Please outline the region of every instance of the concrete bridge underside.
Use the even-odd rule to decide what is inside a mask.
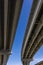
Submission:
[[[43,65],[43,61],[41,61],[36,64],[34,65]]]
[[[35,0],[37,1],[33,0],[33,2],[30,14],[29,19],[26,30],[23,42],[21,54],[21,58],[23,65],[30,65],[26,63],[30,63],[30,60],[31,62],[33,58],[36,53],[43,44],[43,1],[41,0]]]
[[[0,65],[6,65],[7,62],[10,54],[11,54],[11,50],[13,42],[13,41],[15,34],[18,22],[19,17],[20,15],[20,11],[22,6],[23,0],[18,0],[20,1],[16,0],[0,0]]]

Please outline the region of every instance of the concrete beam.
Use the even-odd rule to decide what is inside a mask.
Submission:
[[[18,17],[19,17],[20,11],[21,10],[22,4],[23,3],[23,0],[18,1],[18,0],[15,0],[16,1],[16,3],[11,0],[4,0],[4,24],[3,25],[4,25],[4,42],[3,42],[4,43],[4,51],[0,51],[0,54],[2,54],[3,55],[3,64],[2,65],[6,65],[8,58],[9,58],[9,56],[11,54],[10,52],[11,52],[11,48],[12,48],[12,42],[13,42],[14,36],[15,35],[16,29],[17,28],[17,24],[18,24]],[[11,22],[13,22],[11,24],[13,23],[12,27],[11,32],[9,33],[9,30],[8,27],[11,27],[8,25],[10,21],[9,21],[9,18],[11,18],[10,16],[10,14],[13,14],[9,11],[10,10],[9,7],[11,7],[11,5],[12,5],[12,7],[15,7],[15,9],[14,9],[14,18],[13,15],[12,16],[13,17]],[[8,42],[8,36],[11,33],[10,37],[11,36]],[[10,51],[7,51],[7,49],[10,49]],[[8,44],[9,44],[9,48],[5,48],[8,47]],[[16,4],[13,6],[12,4]],[[11,4],[11,2],[13,3]],[[9,43],[7,44],[7,43]],[[10,4],[10,5],[9,4]],[[9,14],[8,14],[9,13]],[[10,42],[9,41],[10,41]]]
[[[7,36],[7,30],[8,32],[7,28],[8,24],[7,26],[7,22],[8,10],[8,0],[4,0],[4,50],[6,50],[6,46],[7,38],[8,34]]]
[[[4,56],[3,60],[3,64],[1,65],[5,65],[6,63],[6,54],[8,54],[9,52],[6,53],[6,48],[7,36],[8,36],[7,33],[8,32],[7,27],[7,22],[8,10],[8,0],[4,0],[4,49],[5,51],[0,51],[0,54],[4,55],[3,58]]]
[[[1,31],[1,22],[0,25],[0,50],[2,46],[2,42]],[[1,60],[2,62],[1,58],[2,60],[1,54],[0,56],[0,65],[1,65]],[[0,18],[1,19],[1,15]],[[1,21],[2,20],[0,20],[0,21]]]
[[[33,18],[31,22],[32,22],[28,31],[27,35],[24,46],[22,52],[22,58],[23,58],[25,50],[27,44],[28,38],[29,40],[30,35],[35,23],[35,21],[38,15],[42,4],[42,0],[38,0],[40,1],[37,3],[37,6],[35,10]]]
[[[29,56],[30,58],[31,56],[34,52],[40,42],[43,38],[43,30],[39,35],[35,41],[33,46],[34,46]]]
[[[18,0],[20,1],[17,0],[16,3],[14,15],[12,28],[10,41],[10,46],[9,47],[11,50],[12,44],[14,37],[16,30],[19,17],[20,13],[20,11],[22,7],[23,0]]]
[[[28,46],[28,51],[27,49],[26,58],[28,54],[30,50],[30,49],[32,46],[36,38],[40,31],[42,27],[42,22],[41,24],[37,24],[39,25],[37,26],[33,36],[32,35],[32,40],[29,42],[30,46]]]
[[[0,65],[1,65],[1,63],[2,59],[1,61],[2,57],[0,53]]]
[[[36,64],[34,65],[43,65],[43,61],[41,61]]]
[[[18,0],[0,0],[0,65],[6,65],[8,59],[10,54],[11,54],[11,48],[12,48],[12,44],[14,44],[12,43],[13,41],[16,30],[18,24],[18,19],[19,19],[20,11],[21,11],[22,3],[23,3],[23,0],[19,0],[19,1]],[[11,25],[13,22],[12,29],[10,28],[9,22]],[[10,18],[12,18],[12,21],[9,21]],[[9,33],[9,29],[11,29],[11,32]],[[14,14],[14,17],[13,17],[13,14]],[[12,15],[12,17],[9,16]],[[9,37],[9,34],[11,37]],[[9,43],[9,40],[10,40],[10,43]],[[13,4],[15,5],[13,6]],[[10,9],[12,9],[11,11]],[[12,14],[12,12],[14,13]],[[10,4],[10,7],[9,4]],[[13,1],[15,1],[13,2]],[[10,34],[11,33],[11,35]],[[11,38],[9,39],[9,38]],[[13,7],[14,7],[14,8]],[[9,10],[10,10],[10,11]],[[8,49],[9,49],[9,50]]]
[[[43,44],[42,40],[43,42],[43,38],[39,43],[39,44],[36,48],[32,55],[30,56],[33,57]]]

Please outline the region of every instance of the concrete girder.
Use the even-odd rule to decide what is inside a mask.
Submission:
[[[6,46],[7,38],[8,34],[7,36],[8,29],[7,28],[8,24],[7,26],[7,22],[8,10],[8,0],[4,0],[4,49],[6,52]],[[3,58],[3,64],[1,65],[5,65],[6,63],[6,57],[7,57],[5,53],[4,54],[4,58],[3,56],[4,60]],[[2,54],[3,54],[3,53],[2,52]]]
[[[2,62],[1,58],[2,58],[0,54],[0,65],[1,65],[1,60]]]
[[[36,44],[37,48],[36,46],[35,50],[31,56],[32,58],[35,54],[43,44],[43,38],[42,38],[41,42],[37,45]],[[42,22],[42,26],[43,24],[43,14],[41,20]],[[41,31],[42,33],[42,37],[43,36],[43,32],[42,32],[43,30]]]
[[[4,2],[1,0],[0,1],[0,49],[2,49],[2,42],[3,38],[2,40],[3,34],[1,33],[3,33],[1,29],[2,29],[2,23],[4,19],[3,18],[4,11],[3,10],[4,5],[3,7],[4,3],[3,5]],[[0,65],[2,65],[2,57],[0,53]]]
[[[14,16],[13,21],[12,29],[11,33],[10,44],[9,48],[11,49],[13,40],[14,38],[14,34],[17,26],[17,22],[19,17],[20,11],[22,7],[23,0],[17,1],[19,0],[17,0],[15,8]]]
[[[13,41],[15,34],[17,26],[20,13],[21,8],[22,6],[23,0],[17,1],[19,0],[0,0],[0,65],[6,65],[7,62],[10,54],[11,54],[11,50],[13,42]],[[9,31],[10,31],[10,32],[9,33]],[[10,51],[9,52],[9,50],[10,50]]]
[[[30,56],[33,57],[43,44],[43,38],[39,43],[39,44],[36,48],[32,55]]]
[[[4,0],[4,50],[6,50],[6,46],[7,38],[8,34],[7,36],[7,30],[8,32],[7,28],[8,24],[7,26],[7,18],[8,14],[7,16],[8,12],[8,0]]]
[[[43,65],[43,61],[41,61],[36,64],[34,65]]]
[[[21,58],[23,58],[24,59],[25,58],[26,59],[27,58],[29,60],[29,58],[33,58],[34,55],[35,55],[36,52],[37,52],[42,45],[43,44],[43,29],[42,28],[43,28],[43,13],[39,13],[43,11],[42,8],[43,8],[43,1],[42,0],[35,0],[38,1],[38,5],[37,5],[33,3],[33,5],[32,5],[33,8],[32,7],[31,14],[29,18],[29,22],[28,22],[27,28],[26,28],[25,36],[24,35],[23,46],[22,45]],[[28,65],[26,64],[27,61],[23,63],[23,65]],[[33,7],[33,5],[36,5],[36,7]],[[29,42],[29,45],[28,45],[28,42]],[[40,9],[38,9],[39,7]],[[36,11],[37,11],[37,14]],[[37,8],[35,9],[35,8]],[[33,14],[33,13],[35,13]],[[34,27],[36,27],[34,28]],[[33,30],[35,30],[33,31]],[[40,31],[42,31],[40,32]],[[33,34],[35,34],[33,35]],[[28,41],[28,40],[30,40]],[[33,47],[33,46],[35,46]],[[23,62],[23,60],[22,61]],[[40,1],[40,2],[39,2]],[[35,10],[34,9],[35,9]],[[37,9],[37,10],[36,9]],[[38,23],[37,23],[38,22]],[[32,33],[33,33],[33,34]],[[36,45],[35,45],[36,44]]]
[[[35,23],[35,21],[37,17],[40,10],[42,4],[42,0],[39,0],[39,1],[35,10],[34,14],[31,25],[30,24],[30,28],[27,34],[24,47],[22,53],[22,58],[23,58],[25,50],[27,44],[28,38],[29,40],[30,35]]]
[[[2,46],[2,41],[1,37],[2,39],[1,34],[1,22],[0,24],[0,44],[1,42],[0,46],[0,50]],[[0,54],[0,65],[1,65],[1,64],[2,59],[1,61],[2,57]],[[1,19],[1,15],[0,17]],[[0,21],[1,21],[1,20],[0,19]]]
[[[20,13],[20,11],[22,4],[22,0],[20,1],[17,0],[15,8],[15,10],[13,22],[11,34],[11,37],[9,49],[11,50],[12,44],[12,43],[14,36],[17,25],[18,17]],[[8,0],[4,0],[4,50],[6,50],[6,46],[8,34],[8,23],[7,18],[8,20],[7,16],[8,18]],[[5,63],[7,58],[9,58],[5,55],[4,54],[4,58],[3,65],[4,65],[4,61]]]
[[[33,48],[29,56],[30,58],[31,56],[35,50],[36,47],[37,49],[37,47],[42,39],[43,39],[43,30],[42,30],[38,37],[36,39],[34,43],[33,44],[34,47]]]
[[[41,40],[40,40],[39,44],[36,48],[36,49],[30,58],[34,58],[33,57],[34,54],[35,56],[35,54],[39,49],[41,46],[42,44],[43,46],[43,39]],[[31,61],[33,61],[33,59],[30,59],[30,61],[29,61],[29,57],[28,57],[27,61],[25,57],[23,65],[29,65]],[[23,61],[23,60],[22,59],[22,61]]]
[[[34,34],[31,39],[32,39],[29,43],[30,45],[27,50],[28,52],[26,54],[26,58],[28,54],[30,49],[34,42],[36,38],[42,27],[42,22],[41,24],[37,24],[39,25],[37,26],[35,31]]]

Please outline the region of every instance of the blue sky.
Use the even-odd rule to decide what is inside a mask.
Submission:
[[[34,65],[34,64],[38,63],[38,62],[43,60],[43,45],[42,45],[35,55],[32,62],[31,61],[30,65]]]
[[[12,55],[10,55],[7,65],[22,65],[21,60],[21,52],[22,44],[24,36],[25,30],[26,30],[26,26],[28,21],[29,16],[32,4],[32,0],[24,0],[21,12],[18,25],[15,37],[13,43],[12,51]],[[35,55],[34,59],[36,57]]]

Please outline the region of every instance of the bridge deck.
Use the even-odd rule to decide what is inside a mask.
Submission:
[[[25,60],[28,59],[28,60],[32,59],[35,54],[42,45],[43,43],[43,1],[41,0],[35,0],[37,1],[33,0],[33,2],[30,14],[29,18],[26,29],[24,38],[22,47],[21,56],[22,61],[24,64],[25,65],[24,61],[22,60],[25,59]]]
[[[16,0],[0,0],[0,65],[6,65],[8,59],[10,54],[11,54],[11,50],[13,42],[13,41],[15,34],[18,22],[19,17],[20,15],[20,11],[22,6],[23,0],[18,0],[20,1]]]

